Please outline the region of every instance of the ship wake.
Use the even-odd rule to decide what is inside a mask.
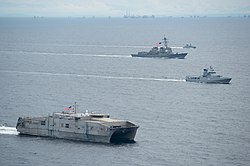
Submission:
[[[76,77],[94,78],[108,79],[112,79],[127,80],[134,80],[151,81],[158,81],[175,82],[185,82],[185,80],[183,79],[165,78],[161,78],[145,77],[135,77],[117,76],[111,76],[99,75],[81,74],[73,74],[61,73],[57,73],[39,72],[32,72],[16,71],[0,70],[0,72],[7,73],[25,74],[33,75],[37,75],[54,76],[59,76]]]
[[[0,126],[0,134],[5,134],[14,135],[18,135],[19,132],[17,131],[15,127]]]
[[[5,52],[9,53],[10,52],[14,52],[22,54],[31,54],[38,55],[51,56],[55,55],[60,56],[75,56],[92,57],[99,57],[116,58],[131,58],[131,56],[130,55],[120,54],[96,54],[80,53],[68,53],[52,52],[42,52],[26,51],[11,51],[5,50],[7,51],[0,51],[1,52]]]

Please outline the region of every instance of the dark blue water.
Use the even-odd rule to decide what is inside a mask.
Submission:
[[[11,127],[0,127],[0,165],[36,165],[40,166],[49,165],[184,165],[249,165],[250,161],[250,37],[250,20],[241,18],[159,19],[80,19],[68,18],[62,19],[0,18],[0,124]],[[87,143],[45,138],[18,136],[14,130],[18,116],[42,116],[57,111],[62,111],[65,106],[71,105],[75,101],[79,104],[81,109],[102,113],[109,113],[112,118],[129,120],[140,126],[135,139],[136,144],[126,144],[114,145]],[[181,47],[188,43],[196,45],[198,49],[173,49],[177,52],[188,52],[186,59],[154,59],[132,58],[129,54],[141,51],[147,51],[165,36],[168,38],[172,47]],[[184,81],[186,75],[201,74],[201,69],[207,65],[212,65],[219,74],[233,78],[229,85],[189,83]]]

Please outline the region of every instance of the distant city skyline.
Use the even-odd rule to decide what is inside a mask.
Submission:
[[[0,0],[0,17],[31,17],[35,16],[46,17],[89,17],[93,16],[100,17],[123,17],[123,15],[131,15],[138,16],[149,15],[160,16],[175,16],[173,17],[186,16],[235,16],[250,15],[250,0],[181,0],[116,0],[118,1],[110,0],[41,0]]]

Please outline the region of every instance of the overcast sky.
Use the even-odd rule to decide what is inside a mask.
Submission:
[[[250,0],[0,0],[0,17],[17,17],[15,16],[24,17],[31,16],[58,17],[62,17],[75,16],[79,17],[86,16],[95,16],[99,17],[116,16],[120,17],[125,14],[136,15],[144,15],[167,16],[189,16],[193,15],[208,16],[227,16],[246,15],[250,15]]]

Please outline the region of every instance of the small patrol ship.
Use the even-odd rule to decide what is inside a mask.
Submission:
[[[137,57],[154,58],[173,58],[184,59],[187,54],[188,53],[174,53],[172,50],[172,48],[168,47],[167,43],[169,42],[167,40],[165,36],[163,40],[164,42],[164,46],[161,46],[159,49],[158,47],[154,47],[148,52],[139,52],[136,54],[131,54],[132,57]],[[161,44],[161,43],[162,42],[158,43]]]
[[[73,107],[69,107],[65,110],[61,112],[56,112],[51,115],[46,116],[42,117],[19,117],[17,123],[16,128],[19,134],[28,135],[49,137],[56,138],[60,138],[72,140],[92,142],[105,143],[115,143],[120,142],[131,143],[135,142],[134,140],[138,126],[128,121],[124,120],[119,120],[111,119],[108,114],[103,114],[89,113],[87,110],[84,114],[76,111],[77,106],[76,103]]]
[[[186,81],[192,82],[207,83],[226,84],[230,84],[228,83],[230,82],[232,78],[226,77],[224,77],[220,75],[216,74],[215,70],[210,66],[209,68],[204,68],[203,70],[203,74],[200,76],[186,76]]]
[[[191,48],[195,49],[197,47],[190,44],[186,44],[183,48]]]

